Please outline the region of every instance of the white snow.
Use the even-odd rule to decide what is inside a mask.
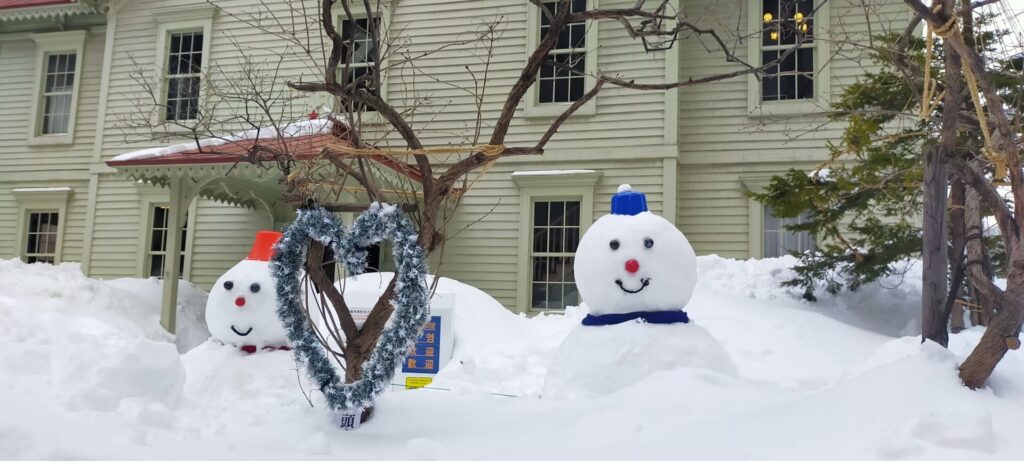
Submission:
[[[574,276],[582,301],[588,304],[594,314],[603,314],[642,311],[680,310],[685,307],[692,294],[697,278],[696,256],[686,237],[673,225],[663,218],[650,212],[642,212],[636,215],[624,215],[606,214],[594,222],[580,240],[574,263]]]
[[[908,311],[918,302],[908,281],[889,291],[869,287],[811,304],[770,283],[786,277],[788,260],[735,261],[703,256],[697,260],[702,276],[687,307],[691,317],[722,345],[736,367],[736,376],[691,367],[655,373],[638,383],[601,397],[570,399],[539,397],[557,347],[586,311],[570,307],[565,314],[525,318],[510,314],[477,290],[441,279],[446,289],[473,301],[455,307],[456,356],[427,389],[389,392],[379,398],[373,419],[355,432],[332,428],[321,397],[300,376],[288,352],[244,353],[211,340],[181,354],[157,323],[158,297],[138,296],[160,285],[152,280],[95,281],[82,276],[77,265],[26,265],[16,261],[0,261],[0,415],[0,460],[176,460],[439,459],[470,460],[683,459],[706,460],[1021,459],[1024,447],[1016,423],[1024,412],[1024,352],[1012,351],[1003,359],[985,390],[970,391],[960,385],[955,369],[982,335],[979,328],[952,335],[950,349],[867,330],[903,316],[873,317],[884,310],[876,302]]]
[[[274,280],[271,276],[268,262],[247,259],[239,262],[219,277],[212,287],[206,304],[205,315],[207,325],[212,336],[223,343],[238,346],[252,346],[258,349],[265,347],[281,347],[287,345],[286,333],[276,313],[277,299]]]
[[[62,186],[57,187],[50,187],[28,188],[18,188],[12,189],[12,193],[28,193],[51,192],[69,192],[72,190],[70,187]]]
[[[258,139],[270,139],[278,137],[278,133],[285,138],[307,136],[329,132],[332,121],[331,117],[310,120],[303,120],[275,127],[263,127],[229,135],[222,137],[208,138],[160,147],[143,149],[118,155],[110,161],[121,161],[151,159],[202,148],[209,148],[224,145],[235,142]]]
[[[542,176],[563,175],[570,175],[593,174],[597,172],[595,170],[575,169],[567,169],[565,170],[539,170],[517,171],[512,172],[511,176],[514,177]]]

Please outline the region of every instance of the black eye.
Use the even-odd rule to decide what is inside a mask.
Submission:
[[[617,250],[619,248],[620,244],[620,242],[616,239],[612,240],[611,240],[609,244],[611,249],[613,250]]]
[[[652,248],[654,244],[654,243],[653,239],[649,238],[645,238],[644,240],[644,244],[645,248]]]
[[[231,290],[233,287],[233,282],[231,281],[226,281],[223,283],[223,287],[227,290]]]
[[[259,284],[260,283],[254,283],[250,286],[250,290],[254,293],[255,293],[259,292],[261,288]]]

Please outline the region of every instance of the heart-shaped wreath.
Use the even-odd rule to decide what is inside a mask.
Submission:
[[[294,223],[288,226],[278,244],[270,264],[271,275],[275,278],[278,301],[277,314],[285,329],[297,364],[305,370],[324,395],[331,409],[337,411],[356,411],[371,406],[375,395],[383,391],[390,383],[408,348],[413,345],[429,317],[426,256],[419,244],[417,234],[411,223],[397,207],[374,203],[346,229],[334,214],[322,209],[300,210]],[[392,241],[397,277],[393,302],[395,310],[389,326],[385,328],[363,368],[362,378],[347,385],[330,361],[303,308],[301,285],[302,271],[310,241],[314,240],[332,249],[351,275],[362,273],[366,267],[367,247],[384,239]]]

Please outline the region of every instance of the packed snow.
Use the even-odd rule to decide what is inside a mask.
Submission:
[[[322,400],[298,374],[288,351],[261,351],[251,355],[213,340],[200,341],[194,330],[186,341],[164,333],[158,325],[159,280],[98,281],[83,277],[77,264],[29,265],[13,260],[0,262],[0,386],[0,460],[94,460],[517,459],[545,460],[646,459],[858,459],[1021,459],[1024,447],[1015,423],[1024,410],[1024,352],[1011,351],[995,371],[988,388],[973,392],[961,386],[954,370],[983,332],[976,328],[952,336],[949,350],[907,335],[920,288],[907,280],[886,280],[889,290],[874,286],[809,303],[776,283],[789,275],[792,258],[741,262],[711,256],[697,258],[701,278],[687,307],[690,317],[720,343],[735,366],[736,374],[689,367],[655,373],[639,382],[603,396],[568,398],[544,396],[543,385],[559,346],[587,312],[585,306],[531,318],[510,314],[481,290],[441,278],[438,289],[470,301],[454,303],[455,357],[427,389],[387,391],[377,402],[374,417],[357,431],[347,432],[332,427]],[[183,281],[179,321],[187,331],[202,326],[203,294]]]

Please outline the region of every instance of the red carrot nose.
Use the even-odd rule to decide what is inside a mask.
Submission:
[[[630,273],[636,273],[639,269],[639,265],[638,261],[634,259],[629,259],[625,264],[625,270]]]
[[[240,308],[245,306],[245,301],[244,297],[239,296],[235,301],[236,306]]]

